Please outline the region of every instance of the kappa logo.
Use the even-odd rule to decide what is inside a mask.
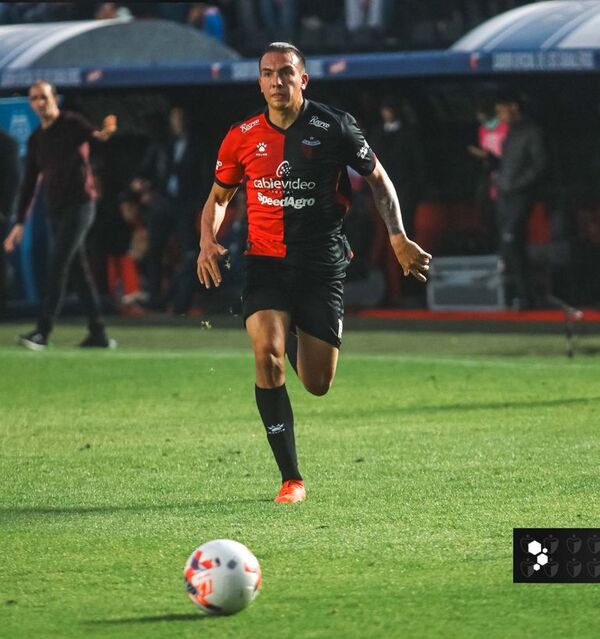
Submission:
[[[309,121],[309,124],[325,130],[328,130],[330,127],[330,123],[321,120],[315,115],[314,117],[313,115]]]
[[[260,123],[260,119],[258,118],[248,123],[243,123],[240,127],[240,129],[242,133],[246,133]]]
[[[288,160],[283,160],[278,166],[276,170],[276,177],[289,177],[291,174],[292,168]]]
[[[370,149],[370,148],[367,142],[365,141],[363,145],[356,154],[359,159],[365,159],[367,156]]]
[[[267,143],[261,142],[260,142],[256,144],[257,151],[256,155],[259,156],[267,156],[266,150],[267,148]]]

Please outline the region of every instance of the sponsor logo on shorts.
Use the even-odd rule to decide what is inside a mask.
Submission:
[[[274,198],[267,196],[258,191],[257,195],[258,201],[263,205],[293,208],[297,210],[307,207],[312,207],[315,203],[315,198],[297,198],[293,196],[285,196],[281,198]]]
[[[284,180],[269,178],[260,178],[254,180],[253,184],[255,188],[262,189],[274,189],[299,190],[301,191],[314,189],[317,183],[313,181],[305,181],[299,178],[293,179],[282,179]]]
[[[329,129],[331,124],[327,122],[320,120],[316,115],[311,117],[309,124],[325,130]]]
[[[260,123],[260,118],[258,118],[248,123],[243,123],[240,127],[240,129],[242,133],[246,133]]]
[[[222,167],[223,163],[219,160],[217,160],[216,165],[216,166],[215,170],[217,171]]]

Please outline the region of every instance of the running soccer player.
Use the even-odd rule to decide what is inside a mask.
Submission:
[[[343,281],[352,253],[342,231],[342,220],[348,208],[350,193],[347,165],[365,177],[371,187],[377,209],[387,226],[391,244],[405,274],[425,283],[431,256],[406,236],[395,188],[364,138],[351,114],[303,98],[308,81],[303,53],[287,42],[270,43],[259,60],[259,85],[268,107],[231,127],[219,150],[214,184],[202,212],[198,276],[204,287],[219,286],[222,280],[219,262],[228,251],[215,240],[228,204],[246,175],[247,179],[248,237],[246,256],[246,280],[243,293],[243,315],[255,357],[255,397],[268,440],[282,476],[282,485],[275,502],[292,503],[307,499],[303,479],[298,469],[294,432],[294,417],[285,384],[285,353],[305,388],[315,396],[327,394],[335,374],[343,327]]]

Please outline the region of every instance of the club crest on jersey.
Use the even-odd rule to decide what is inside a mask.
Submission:
[[[276,177],[290,177],[292,169],[289,161],[285,160],[278,165],[276,172]]]
[[[325,130],[328,130],[330,127],[330,123],[321,120],[315,115],[309,120],[309,124]]]
[[[267,156],[266,150],[267,148],[267,143],[262,142],[258,142],[256,146],[257,150],[256,156],[262,157]]]
[[[313,136],[309,136],[309,137],[302,140],[301,146],[301,150],[305,158],[309,159],[309,160],[313,158],[318,148],[322,144],[321,141]]]

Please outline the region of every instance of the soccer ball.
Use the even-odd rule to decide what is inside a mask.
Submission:
[[[228,615],[237,613],[249,605],[257,596],[261,583],[261,571],[258,561],[251,551],[241,543],[231,540],[220,539],[207,542],[195,549],[186,563],[184,570],[184,584],[190,598],[204,612],[211,615]]]

